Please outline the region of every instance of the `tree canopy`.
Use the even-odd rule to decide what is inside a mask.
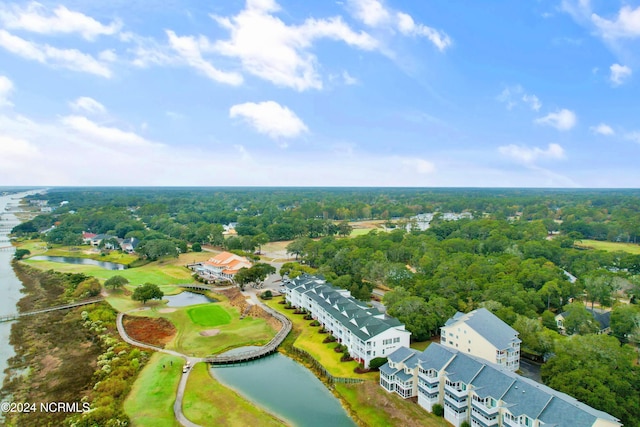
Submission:
[[[153,299],[157,299],[159,300],[163,298],[164,294],[156,284],[146,283],[137,287],[136,287],[132,295],[132,299],[136,301],[141,301],[144,305],[148,301]]]

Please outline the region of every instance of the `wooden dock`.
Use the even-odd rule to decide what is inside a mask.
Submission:
[[[8,315],[0,316],[0,323],[5,322],[16,320],[21,317],[22,317],[40,314],[53,311],[68,309],[91,304],[103,301],[105,298],[98,298],[75,303],[52,307],[44,309],[21,313],[10,314]]]

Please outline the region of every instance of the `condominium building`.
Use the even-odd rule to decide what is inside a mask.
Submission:
[[[435,404],[443,405],[445,419],[456,427],[467,421],[473,427],[617,427],[622,426],[618,419],[604,412],[595,409],[565,394],[514,373],[502,367],[453,349],[434,343],[422,352],[408,348],[400,348],[388,356],[388,362],[380,368],[380,384],[387,392],[395,392],[404,398],[417,397],[418,404],[431,413]]]
[[[377,357],[386,357],[395,350],[404,346],[409,347],[411,333],[405,329],[405,325],[396,319],[388,316],[376,309],[368,306],[352,297],[349,291],[333,287],[320,277],[305,274],[294,279],[285,281],[282,287],[286,299],[292,306],[305,309],[342,344],[346,346],[351,357],[368,367],[371,360]]]
[[[520,345],[521,341],[518,337],[518,332],[512,328],[484,307],[465,314],[458,312],[441,327],[441,345],[481,358],[515,372],[519,369],[520,359]]]

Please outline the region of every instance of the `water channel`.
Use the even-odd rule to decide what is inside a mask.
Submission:
[[[237,391],[248,399],[296,426],[322,427],[327,426],[342,427],[355,427],[356,425],[339,402],[319,379],[312,372],[293,360],[279,353],[276,353],[267,357],[240,365],[234,365],[211,368],[212,374],[223,384]],[[252,347],[244,347],[234,351],[247,351]]]
[[[182,307],[218,301],[201,294],[187,291],[185,291],[175,295],[164,296],[163,299],[168,301],[167,304],[168,307]]]
[[[127,266],[123,264],[95,260],[93,259],[76,257],[54,256],[35,256],[29,258],[30,260],[55,262],[73,264],[98,266],[105,269],[112,270],[123,270],[127,268]]]
[[[13,257],[13,251],[8,236],[10,230],[20,222],[17,218],[11,211],[6,211],[6,207],[13,208],[17,207],[19,203],[18,199],[30,194],[36,193],[35,191],[5,196],[0,196],[0,315],[6,315],[18,312],[17,303],[23,296],[20,291],[22,288],[22,284],[15,274],[11,265],[11,260]],[[11,327],[12,322],[0,323],[0,379],[4,381],[4,371],[7,367],[7,360],[15,354],[13,348],[9,343]]]

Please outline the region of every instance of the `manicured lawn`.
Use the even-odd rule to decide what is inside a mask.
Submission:
[[[421,351],[423,351],[430,345],[432,341],[422,341],[420,342],[412,342],[410,345],[411,348],[414,349]]]
[[[311,321],[304,320],[303,315],[299,315],[293,314],[293,310],[286,310],[283,304],[278,303],[283,297],[279,297],[265,302],[270,306],[290,318],[294,326],[300,334],[293,345],[298,348],[306,351],[310,354],[330,372],[333,376],[350,378],[369,379],[378,379],[378,372],[372,372],[365,374],[358,374],[353,371],[358,365],[356,361],[346,362],[340,362],[341,353],[336,353],[333,349],[338,344],[334,343],[323,343],[323,340],[330,334],[322,334],[318,333],[319,328],[310,326]]]
[[[610,252],[619,251],[627,252],[636,255],[640,254],[640,245],[632,243],[613,242],[592,240],[584,239],[575,243],[575,246],[591,249],[610,251]]]
[[[193,367],[188,380],[183,401],[183,412],[190,421],[203,426],[281,426],[285,424],[270,414],[239,396],[236,392],[223,386],[210,375],[207,364],[199,363]]]
[[[205,305],[191,308],[187,310],[189,317],[194,324],[207,327],[229,324],[231,320],[231,315],[219,305]]]
[[[350,237],[355,237],[365,235],[372,231],[374,229],[372,228],[363,228],[361,229],[353,229],[350,234]]]
[[[450,425],[443,418],[437,417],[422,408],[412,401],[403,399],[395,393],[388,393],[379,386],[377,382],[370,381],[360,384],[335,384],[335,389],[338,393],[348,404],[350,410],[367,426],[398,426],[415,427],[419,426],[430,427],[441,427]]]
[[[240,319],[240,314],[236,308],[232,306],[224,298],[220,302],[190,307],[174,308],[172,312],[163,312],[166,307],[164,303],[147,302],[150,308],[146,310],[129,312],[130,315],[152,317],[164,317],[175,325],[177,332],[173,340],[167,344],[165,348],[177,351],[182,353],[200,357],[214,355],[233,348],[250,345],[263,345],[267,343],[275,336],[276,332],[265,320],[257,318],[247,317]],[[209,310],[208,307],[217,307],[210,310],[221,311],[220,317],[228,316],[229,321],[225,324],[216,324],[214,328],[220,331],[216,334],[211,336],[205,336],[200,333],[212,327],[197,324],[192,320],[189,311],[195,309]],[[111,299],[107,300],[118,309],[123,308],[125,301]],[[141,307],[140,303],[136,302],[134,308]]]
[[[134,427],[176,427],[180,425],[174,419],[173,406],[178,385],[182,373],[183,359],[160,353],[154,353],[149,361],[136,380],[124,404],[125,413],[129,416]]]

